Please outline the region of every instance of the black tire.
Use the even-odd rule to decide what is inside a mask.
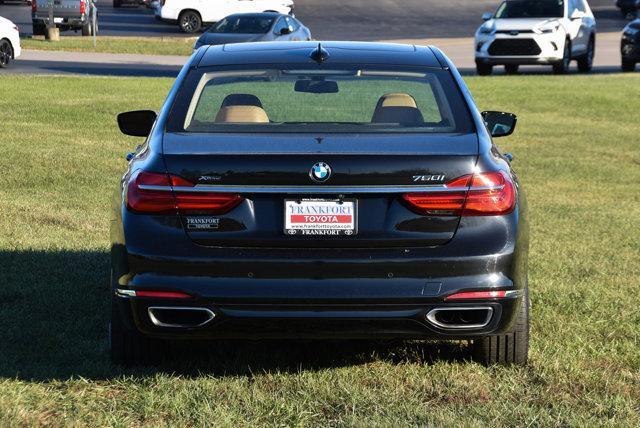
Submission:
[[[623,58],[622,61],[621,66],[621,70],[624,72],[633,72],[635,69],[636,64],[635,61],[627,60]]]
[[[519,69],[519,65],[517,64],[509,64],[504,66],[506,74],[517,74]]]
[[[553,72],[556,74],[564,74],[568,73],[571,61],[571,42],[567,39],[565,43],[563,55],[563,59],[559,62],[553,65]]]
[[[587,49],[587,53],[579,58],[577,62],[579,71],[582,72],[590,72],[593,67],[593,62],[595,54],[595,39],[591,36]]]
[[[178,22],[180,28],[183,32],[188,33],[196,33],[201,29],[202,25],[202,20],[200,16],[197,12],[193,11],[185,11],[180,14]]]
[[[88,23],[82,25],[81,32],[82,32],[82,36],[91,36],[92,34],[92,26],[90,21],[86,22]]]
[[[529,304],[528,287],[525,287],[524,297],[522,298],[519,313],[515,323],[511,330],[504,334],[484,337],[473,341],[472,348],[473,359],[478,362],[484,365],[526,365],[528,360],[529,338]]]
[[[492,74],[493,66],[488,64],[476,63],[476,66],[477,74],[481,76],[491,75]]]
[[[33,36],[42,36],[46,35],[46,26],[43,24],[39,24],[33,23],[33,28],[32,32]]]
[[[3,38],[0,42],[0,68],[5,68],[10,66],[14,56],[13,48],[10,42]]]

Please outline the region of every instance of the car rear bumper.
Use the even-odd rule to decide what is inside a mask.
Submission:
[[[197,298],[188,302],[174,303],[159,299],[142,299],[127,297],[118,297],[118,303],[126,324],[148,336],[175,339],[380,339],[465,339],[503,332],[510,327],[518,307],[520,294],[514,297],[461,303],[427,302],[374,304],[369,303],[317,304],[253,303],[221,303],[213,300]],[[485,311],[478,323],[470,325],[441,324],[433,315],[442,309],[458,311]],[[203,319],[184,321],[180,314],[192,310],[203,310]],[[164,314],[171,309],[171,324],[165,324]]]
[[[59,22],[56,21],[56,26],[62,28],[80,28],[84,25],[87,24],[88,18],[85,17],[81,18],[64,18]],[[33,24],[48,25],[48,18],[42,18],[34,17],[32,20]]]
[[[187,238],[180,225],[163,224],[146,221],[137,224],[132,216],[127,222],[132,232],[126,245],[114,244],[112,249],[114,272],[114,294],[127,325],[148,335],[162,337],[227,338],[467,338],[503,332],[510,327],[515,318],[519,300],[526,283],[526,264],[528,241],[526,222],[517,209],[508,216],[463,218],[458,231],[447,245],[418,248],[381,248],[345,249],[316,248],[298,249],[270,248],[220,248],[198,245]],[[436,307],[490,307],[491,317],[480,328],[442,328],[427,320],[427,314]],[[154,324],[149,307],[187,307],[210,311],[214,316],[202,326],[170,327]],[[510,292],[507,297],[484,300],[453,301],[445,299],[455,292],[502,290]],[[134,292],[155,290],[187,293],[191,298],[181,299],[132,296]],[[155,236],[171,246],[153,242]]]

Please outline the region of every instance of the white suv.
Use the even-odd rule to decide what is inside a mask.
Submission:
[[[507,73],[517,73],[519,65],[532,64],[543,64],[552,65],[555,73],[562,74],[568,71],[571,60],[577,60],[579,71],[586,72],[591,70],[595,51],[596,24],[594,16],[586,0],[506,0],[498,8],[495,14],[487,13],[483,15],[484,24],[480,26],[475,35],[475,57],[477,72],[481,75],[491,74],[494,65],[504,65]]]
[[[199,31],[204,23],[215,23],[232,14],[242,13],[273,12],[293,15],[294,5],[293,0],[160,0],[155,9],[156,18],[164,21],[177,22],[182,31],[192,33]]]

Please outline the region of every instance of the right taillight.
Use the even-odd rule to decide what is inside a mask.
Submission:
[[[127,209],[140,213],[152,213],[156,214],[197,211],[212,214],[225,214],[241,203],[243,199],[240,195],[202,191],[194,186],[195,184],[181,177],[167,174],[138,170],[132,174],[127,185],[126,198]]]
[[[516,198],[514,185],[510,176],[502,171],[477,173],[456,178],[443,187],[433,191],[406,194],[402,196],[411,209],[423,215],[476,216],[502,215],[510,213],[514,209]]]
[[[501,170],[494,172],[490,172],[474,174],[469,190],[462,215],[467,216],[500,215],[508,214],[514,209],[516,200],[515,186],[510,176]]]

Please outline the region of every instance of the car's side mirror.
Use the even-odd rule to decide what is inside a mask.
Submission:
[[[585,17],[586,16],[585,12],[578,10],[574,10],[571,15],[570,18],[572,20],[581,19]]]
[[[484,14],[483,12],[482,19],[483,21],[487,21],[493,18],[493,14],[490,12],[485,12]]]
[[[157,117],[157,115],[154,111],[146,110],[141,110],[137,111],[132,111],[121,113],[117,116],[118,125],[122,133],[126,135],[141,137],[146,137],[149,135]]]
[[[481,113],[486,126],[492,137],[504,137],[512,134],[515,129],[517,121],[517,116],[511,113],[492,111],[485,111]]]

